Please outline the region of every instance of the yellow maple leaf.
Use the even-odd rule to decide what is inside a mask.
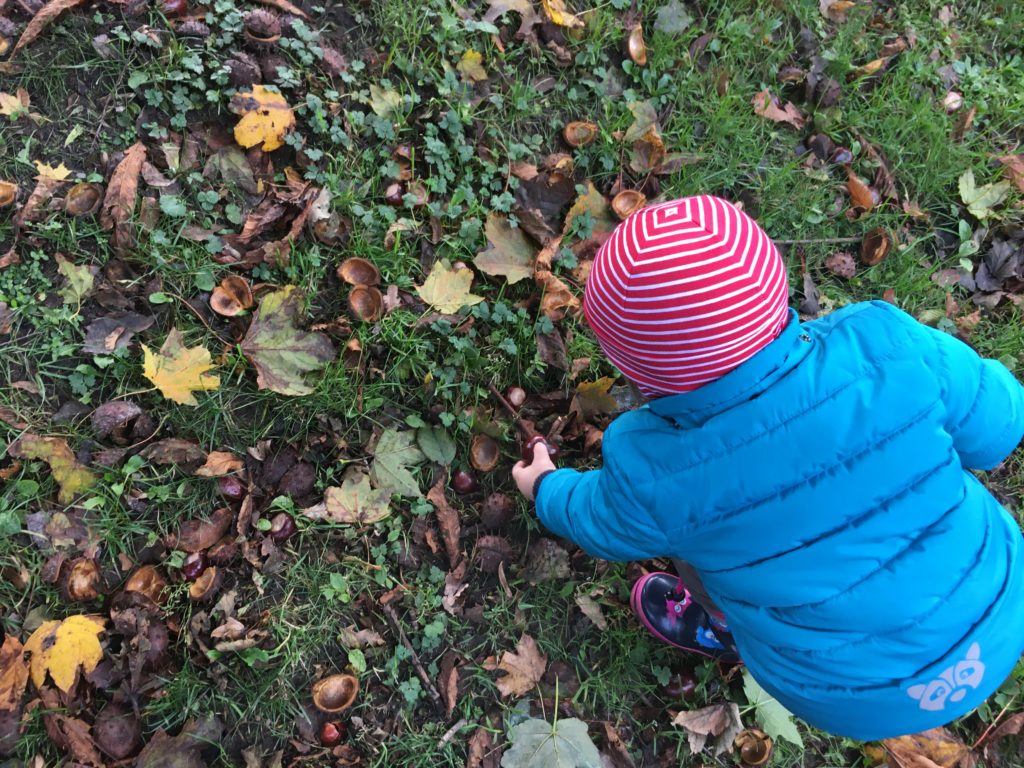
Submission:
[[[434,265],[424,284],[416,289],[420,297],[428,304],[443,314],[453,314],[463,307],[474,305],[483,301],[483,297],[470,293],[473,277],[472,271],[467,268],[453,269],[445,262],[439,260]]]
[[[456,67],[465,79],[475,82],[481,82],[487,80],[488,76],[482,64],[483,58],[481,53],[473,49],[468,49],[464,53]]]
[[[144,354],[143,373],[160,391],[165,397],[180,404],[196,406],[198,403],[192,393],[196,391],[216,390],[219,386],[220,381],[218,376],[208,375],[206,372],[214,367],[210,353],[205,347],[188,348],[184,346],[181,333],[174,327],[158,353],[154,353],[150,348],[143,346]]]
[[[8,117],[13,121],[29,110],[29,97],[27,91],[19,88],[16,94],[11,94],[4,92],[0,92],[0,115]]]
[[[31,459],[42,460],[48,463],[53,477],[60,489],[57,498],[61,504],[69,504],[95,484],[96,477],[79,463],[65,440],[54,437],[44,437],[26,432],[8,449],[12,456]]]
[[[66,618],[62,621],[54,620],[44,622],[29,638],[24,647],[24,652],[29,655],[29,668],[32,680],[37,689],[42,687],[48,673],[59,689],[67,693],[74,684],[80,668],[86,673],[95,669],[104,654],[98,636],[104,631],[105,621],[101,616],[75,615]]]
[[[584,25],[583,21],[567,10],[564,0],[542,0],[542,4],[544,12],[553,23],[557,25],[569,28],[582,28]]]
[[[282,147],[284,137],[295,125],[295,115],[281,94],[267,89],[261,85],[255,85],[251,91],[240,92],[231,98],[231,110],[242,116],[234,131],[234,136],[239,145],[248,148],[262,144],[262,151],[269,152]]]
[[[37,180],[53,181],[63,181],[71,174],[71,170],[66,167],[62,161],[55,169],[54,167],[36,160],[34,163],[37,169],[38,173],[36,177]]]

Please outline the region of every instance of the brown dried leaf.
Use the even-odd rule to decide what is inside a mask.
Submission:
[[[922,761],[928,761],[938,768],[956,768],[957,764],[969,753],[968,747],[956,736],[944,728],[935,728],[918,734],[908,735],[884,740],[883,745],[887,752],[887,759],[891,768],[920,768],[929,764]]]
[[[493,212],[487,215],[485,226],[488,248],[477,255],[474,260],[474,265],[484,273],[493,276],[505,276],[508,283],[513,284],[533,275],[533,263],[537,250],[536,246],[529,240],[521,228],[510,226],[506,216]]]
[[[1024,192],[1024,155],[1012,154],[995,158],[1006,168],[1006,173],[1009,178],[1017,187],[1022,192]]]
[[[459,542],[461,534],[461,526],[458,512],[450,506],[446,498],[444,489],[445,483],[445,478],[441,477],[425,496],[435,507],[435,512],[442,535],[450,564],[454,568],[461,558]]]
[[[781,106],[779,98],[770,94],[769,90],[765,89],[754,96],[752,102],[756,114],[772,121],[786,123],[799,130],[804,128],[806,121],[806,116],[790,101]]]
[[[735,737],[743,728],[738,707],[735,703],[717,704],[697,710],[684,711],[675,716],[672,723],[681,727],[686,731],[690,749],[695,754],[703,750],[710,736],[714,738],[714,754],[717,755],[732,747]]]
[[[140,173],[143,163],[146,159],[146,147],[141,141],[128,148],[122,160],[113,171],[106,192],[100,214],[100,222],[104,229],[113,231],[112,239],[118,252],[130,247],[135,243],[131,220],[135,207]]]
[[[23,646],[15,636],[9,634],[0,648],[0,714],[7,712],[14,712],[20,709],[22,697],[29,677],[29,669],[23,658]]]
[[[636,765],[617,729],[613,724],[607,721],[602,721],[605,737],[605,755],[608,760],[608,768],[635,768]],[[605,768],[605,763],[602,759],[602,768]]]
[[[535,687],[543,676],[547,665],[547,659],[540,651],[534,639],[524,633],[520,639],[514,652],[505,651],[498,662],[497,669],[505,671],[506,675],[497,679],[496,683],[502,698],[524,696]]]
[[[462,615],[462,606],[463,596],[468,587],[465,577],[468,567],[468,561],[464,559],[445,577],[445,585],[442,606],[445,611],[454,616]]]
[[[117,312],[105,317],[98,318],[87,326],[85,339],[82,347],[83,351],[90,354],[107,355],[119,349],[127,347],[135,334],[147,329],[153,325],[155,320],[152,316],[131,312]]]
[[[191,441],[179,438],[165,438],[149,445],[140,452],[141,456],[154,464],[163,465],[171,464],[175,465],[206,461],[207,453],[197,444]]]
[[[857,4],[851,0],[819,0],[819,8],[823,16],[833,22],[841,23],[846,21],[846,12]]]
[[[448,718],[450,717],[458,703],[459,665],[460,658],[457,652],[449,651],[442,657],[438,678],[438,689],[445,704]]]
[[[168,543],[169,547],[190,553],[194,553],[206,550],[219,541],[227,532],[234,516],[232,511],[228,508],[221,508],[214,511],[208,520],[195,519],[187,520],[181,524],[176,535],[170,537]]]
[[[232,453],[225,451],[214,451],[207,456],[206,463],[194,473],[197,476],[210,478],[219,477],[236,472],[243,468],[243,461]]]
[[[492,743],[492,737],[490,732],[484,728],[478,728],[469,739],[468,754],[466,768],[497,768],[498,764],[498,760],[489,760]]]
[[[599,414],[610,414],[619,409],[614,397],[610,395],[610,389],[615,380],[606,376],[594,382],[583,382],[578,385],[570,407],[570,411],[577,413],[583,421],[588,422],[595,416]]]
[[[33,42],[41,33],[46,26],[65,11],[83,4],[86,0],[51,0],[35,13],[12,50],[8,61],[0,65],[0,72],[8,72],[12,69],[11,62],[20,50]]]

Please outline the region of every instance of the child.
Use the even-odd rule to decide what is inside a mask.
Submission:
[[[646,208],[622,222],[597,255],[585,290],[584,313],[607,357],[652,400],[615,420],[603,437],[604,468],[587,472],[555,468],[541,444],[530,466],[516,465],[513,476],[547,528],[606,560],[680,557],[681,577],[652,573],[634,585],[632,605],[645,627],[666,643],[728,660],[742,659],[759,683],[797,716],[826,731],[867,740],[918,732],[949,722],[978,706],[1012,672],[1024,646],[1024,550],[1020,527],[969,470],[994,468],[1014,449],[1024,433],[1024,390],[1002,364],[980,358],[956,338],[926,327],[884,301],[854,304],[806,324],[787,305],[786,271],[773,242],[751,218],[724,200],[700,195]]]

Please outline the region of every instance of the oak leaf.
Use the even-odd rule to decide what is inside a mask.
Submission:
[[[492,212],[487,217],[485,226],[488,248],[477,255],[473,264],[485,274],[496,276],[501,275],[506,277],[508,283],[513,284],[531,276],[533,272],[533,263],[537,250],[521,228],[511,226],[506,216]]]
[[[101,616],[73,615],[61,620],[46,621],[29,637],[23,649],[29,658],[29,667],[32,681],[37,689],[42,687],[48,673],[59,689],[67,693],[75,683],[79,670],[88,673],[94,670],[102,658],[103,652],[98,636],[104,631],[105,621]]]
[[[260,145],[263,152],[270,152],[283,146],[283,138],[295,125],[295,116],[282,94],[272,91],[261,85],[255,85],[252,90],[237,93],[231,100],[231,110],[242,117],[234,130],[234,136],[239,145],[248,148]]]
[[[806,123],[806,116],[802,114],[798,107],[791,102],[786,102],[783,106],[778,98],[770,94],[770,90],[766,89],[754,95],[752,102],[756,114],[775,122],[784,122],[798,129],[802,129]]]
[[[497,679],[496,683],[502,698],[524,696],[536,686],[544,674],[547,664],[547,659],[540,651],[534,639],[524,633],[518,643],[515,651],[506,651],[498,661],[497,669],[505,671],[506,675]]]
[[[287,286],[263,297],[241,346],[241,350],[257,369],[257,387],[286,395],[297,396],[310,394],[314,389],[304,380],[307,374],[321,370],[335,357],[336,351],[328,336],[319,332],[302,331],[297,326],[300,319],[303,293],[295,286]]]
[[[220,383],[219,377],[206,373],[213,368],[211,355],[204,346],[189,348],[184,345],[182,335],[176,328],[172,328],[159,352],[155,353],[148,347],[143,345],[144,356],[143,375],[154,384],[166,398],[183,405],[199,405],[192,392],[216,390]]]
[[[537,34],[535,29],[543,20],[534,7],[532,0],[487,0],[488,9],[481,20],[492,24],[504,15],[510,12],[514,12],[519,14],[521,21],[520,25],[515,34],[516,39],[529,41],[537,44]]]
[[[96,480],[95,476],[79,463],[65,440],[54,437],[43,437],[32,434],[25,434],[9,447],[10,454],[15,457],[44,460],[49,465],[53,476],[59,487],[57,499],[62,504],[68,504],[95,484]]]
[[[453,314],[463,307],[474,305],[483,301],[483,297],[470,293],[474,274],[468,268],[452,269],[446,262],[438,261],[434,265],[424,284],[416,289],[419,296],[430,306],[445,314]]]

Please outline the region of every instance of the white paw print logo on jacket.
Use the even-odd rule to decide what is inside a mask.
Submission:
[[[980,660],[980,645],[974,642],[968,649],[965,659],[942,671],[938,677],[926,685],[920,684],[909,687],[906,692],[913,698],[919,700],[921,709],[929,711],[942,711],[948,702],[960,702],[967,694],[969,689],[976,689],[984,677],[985,666]]]

